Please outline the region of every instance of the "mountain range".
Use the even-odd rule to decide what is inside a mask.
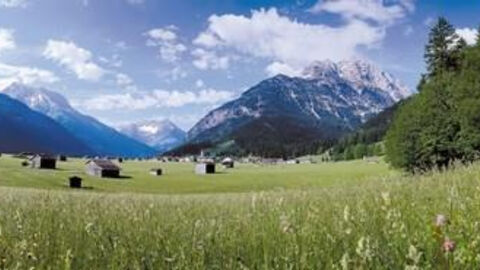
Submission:
[[[86,155],[92,153],[92,150],[82,142],[71,135],[69,131],[52,119],[38,112],[32,110],[24,104],[3,94],[0,94],[0,125],[1,129],[0,136],[0,153],[7,153],[31,152],[42,153],[54,153],[70,155]]]
[[[91,117],[82,114],[73,108],[63,96],[55,92],[40,88],[31,87],[15,83],[2,90],[2,93],[26,105],[30,109],[51,119],[55,122],[70,134],[70,140],[58,140],[56,148],[46,149],[46,152],[66,152],[70,147],[70,142],[74,140],[79,141],[85,146],[82,151],[75,152],[81,154],[109,156],[138,157],[153,156],[157,154],[156,150],[125,135]],[[31,128],[31,133],[37,132],[29,123],[26,119],[24,123],[24,128]],[[4,129],[10,130],[10,126],[4,126]],[[32,147],[31,152],[36,149]]]
[[[135,157],[153,156],[166,151],[170,154],[198,153],[201,149],[210,148],[225,153],[241,155],[250,154],[265,156],[295,156],[316,151],[319,146],[330,145],[346,134],[354,130],[367,120],[412,94],[408,89],[392,76],[370,63],[363,61],[344,61],[336,63],[329,61],[317,61],[305,69],[300,77],[293,77],[278,75],[264,80],[246,91],[239,97],[211,111],[189,130],[187,134],[169,121],[144,121],[120,127],[118,131],[74,109],[64,97],[56,92],[15,83],[1,91],[0,123],[2,127],[2,144],[0,151],[23,151],[91,155]]]
[[[143,121],[138,123],[134,123],[120,127],[119,131],[131,137],[132,138],[144,143],[162,153],[180,145],[184,143],[186,139],[186,132],[182,130],[169,120],[164,120],[160,121],[154,120],[149,121]]]
[[[313,144],[335,140],[354,129],[376,114],[409,96],[411,92],[390,74],[381,70],[369,62],[357,60],[336,63],[329,61],[315,62],[304,70],[301,77],[291,77],[280,75],[267,79],[246,91],[238,98],[210,112],[195,125],[188,133],[188,144],[193,145],[197,144],[214,146],[229,144],[237,151],[265,156],[280,156],[301,154]],[[185,146],[181,149],[193,148]]]

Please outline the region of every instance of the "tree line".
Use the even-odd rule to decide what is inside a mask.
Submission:
[[[398,111],[385,137],[385,148],[387,160],[395,167],[404,169],[412,172],[429,170],[433,168],[445,169],[449,167],[452,163],[457,161],[467,163],[480,159],[480,34],[478,34],[476,44],[470,45],[462,38],[457,35],[454,27],[444,18],[439,18],[431,30],[428,42],[425,48],[425,58],[427,69],[418,86],[418,94],[409,99]]]

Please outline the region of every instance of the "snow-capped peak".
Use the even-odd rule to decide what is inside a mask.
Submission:
[[[139,130],[145,133],[154,134],[158,133],[159,129],[158,126],[150,125],[143,125],[137,128],[139,129]]]
[[[68,101],[61,95],[55,92],[40,88],[33,87],[17,83],[14,83],[2,90],[1,92],[25,104],[31,108],[37,111],[48,114],[54,114],[63,111],[72,111],[73,109],[70,105]]]
[[[303,73],[304,78],[324,81],[328,82],[334,79],[340,78],[351,85],[355,89],[360,92],[366,89],[374,89],[374,90],[387,92],[390,97],[395,101],[398,101],[411,95],[412,93],[407,87],[402,84],[390,74],[380,69],[374,64],[364,60],[343,61],[336,63],[326,60],[328,61],[316,61],[305,69]]]
[[[123,126],[119,127],[119,131],[129,136],[161,151],[165,151],[184,142],[185,138],[185,132],[179,128],[169,120],[168,119],[164,120],[156,120],[144,121]]]

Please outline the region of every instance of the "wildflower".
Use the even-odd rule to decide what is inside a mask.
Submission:
[[[344,254],[341,259],[340,264],[342,268],[341,269],[345,270],[349,269],[350,256],[349,256],[348,252]]]
[[[388,206],[388,204],[389,206],[391,202],[390,193],[388,192],[383,192],[382,191],[381,196],[384,202],[384,204]]]
[[[345,222],[349,222],[350,218],[350,211],[348,206],[349,205],[345,206],[343,216],[344,214],[344,220]]]
[[[452,252],[454,251],[456,247],[456,243],[454,241],[449,239],[450,238],[445,238],[445,240],[442,246],[443,251],[446,252]]]
[[[448,218],[444,215],[440,214],[436,216],[435,222],[435,226],[440,227],[442,227],[448,224]]]

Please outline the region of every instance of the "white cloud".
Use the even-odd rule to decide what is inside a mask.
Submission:
[[[266,10],[253,11],[251,17],[229,14],[220,16],[214,15],[209,18],[209,27],[194,40],[194,44],[212,50],[221,50],[230,49],[251,56],[263,58],[288,65],[297,69],[309,64],[315,60],[330,59],[336,61],[358,56],[358,48],[362,46],[373,47],[379,44],[385,36],[385,26],[373,26],[369,23],[358,19],[353,19],[338,27],[332,27],[327,25],[302,23],[279,14],[275,8]],[[194,63],[197,67],[206,69],[207,65],[204,57],[202,61]]]
[[[132,4],[133,5],[138,4],[142,4],[146,1],[142,0],[126,0],[128,4]]]
[[[144,35],[148,36],[147,46],[156,47],[159,49],[159,54],[161,58],[165,61],[170,63],[177,62],[181,56],[187,49],[185,45],[178,41],[178,37],[176,33],[177,29],[175,26],[168,26],[164,28],[157,28],[149,31]]]
[[[16,45],[13,34],[13,30],[0,28],[0,52],[6,50],[16,49]]]
[[[270,76],[274,76],[280,74],[281,74],[293,77],[300,76],[302,71],[301,69],[296,69],[292,67],[287,64],[278,62],[272,62],[266,69],[266,73]]]
[[[111,58],[104,57],[100,57],[99,59],[101,62],[106,64],[110,66],[115,68],[119,68],[123,66],[123,62],[119,54],[113,54]]]
[[[182,107],[186,105],[199,105],[214,104],[232,99],[234,97],[234,93],[227,91],[220,91],[213,89],[204,89],[198,92],[186,91],[179,91],[155,90],[149,93],[130,93],[122,94],[102,95],[86,101],[81,105],[88,110],[95,110],[100,111],[116,109],[137,110],[166,107],[173,108]]]
[[[198,48],[191,52],[193,57],[194,55],[193,65],[199,69],[204,70],[210,69],[214,70],[227,69],[229,66],[230,58],[227,56],[219,56],[215,51],[211,50],[207,50],[200,48]]]
[[[406,15],[414,10],[414,0],[392,0],[386,5],[387,1],[381,0],[337,0],[333,1],[323,0],[319,0],[316,5],[309,10],[313,13],[319,13],[326,12],[340,15],[341,16],[349,21],[354,20],[370,20],[380,24],[392,24],[397,20],[406,16]]]
[[[79,79],[93,81],[97,81],[107,72],[102,68],[93,61],[93,56],[91,52],[78,46],[74,43],[70,41],[53,40],[49,40],[43,52],[43,56],[48,59],[52,60],[61,65],[74,72]]]
[[[26,1],[28,0],[0,0],[0,7],[13,8],[21,7],[22,8],[26,7],[28,2]]]
[[[29,67],[17,66],[0,63],[0,89],[4,88],[15,82],[30,85],[41,83],[53,83],[59,80],[51,71],[35,68]]]
[[[116,73],[115,76],[116,84],[123,89],[130,91],[134,91],[138,90],[138,89],[134,82],[132,78],[126,74],[122,73]]]
[[[198,88],[203,88],[205,85],[204,81],[200,79],[199,79],[195,82],[195,86]]]
[[[467,43],[468,45],[472,45],[476,43],[477,42],[477,38],[478,32],[476,29],[468,28],[464,28],[460,29],[456,29],[456,31],[457,35],[464,39]]]

